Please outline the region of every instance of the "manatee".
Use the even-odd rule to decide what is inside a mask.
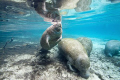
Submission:
[[[53,7],[61,10],[64,9],[73,9],[77,6],[77,2],[80,0],[52,0],[53,4]]]
[[[53,8],[52,5],[53,7],[52,3],[44,2],[47,0],[42,0],[44,1],[35,1],[34,3],[35,7],[34,7],[37,13],[43,18],[44,18],[44,21],[51,22],[54,20],[59,21],[61,21],[61,16],[58,10],[58,9]]]
[[[70,70],[74,71],[75,70],[71,67],[73,66],[80,71],[81,78],[82,77],[87,79],[88,77],[89,79],[89,71],[90,63],[89,58],[86,51],[81,43],[77,40],[70,38],[65,38],[63,39],[58,43],[58,47],[61,52],[65,58],[69,61],[67,63]]]
[[[92,39],[90,39],[86,37],[81,37],[76,39],[83,45],[87,52],[87,53],[89,57],[92,50],[93,44],[91,40]]]
[[[105,46],[105,54],[110,57],[120,54],[120,41],[116,40],[111,40],[107,42]]]
[[[62,27],[60,22],[56,22],[58,23],[54,24],[46,29],[46,32],[45,30],[42,36],[40,42],[40,46],[41,44],[42,49],[47,50],[49,50],[57,44],[62,38]]]
[[[75,11],[79,12],[86,11],[91,9],[90,6],[92,2],[92,0],[79,0],[78,4],[77,2],[77,8],[76,6]]]

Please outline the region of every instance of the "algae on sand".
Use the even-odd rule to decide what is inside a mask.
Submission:
[[[0,62],[5,62],[1,64],[0,69],[0,79],[5,80],[3,79],[8,80],[10,79],[15,80],[19,79],[24,80],[58,80],[85,80],[87,79],[81,78],[78,74],[78,73],[70,71],[66,64],[66,61],[63,59],[62,58],[57,47],[58,46],[56,46],[49,51],[45,57],[40,54],[39,53],[39,45],[37,44],[31,44],[29,45],[18,46],[16,47],[10,48],[6,48],[6,50],[4,54],[0,53],[3,56],[0,56],[1,57],[5,56],[4,57]],[[103,76],[102,72],[106,71],[106,75],[105,73],[103,79],[107,79],[111,80],[116,79],[120,79],[117,71],[117,67],[116,66],[112,67],[106,68],[107,67],[102,65],[108,65],[110,64],[115,65],[110,62],[105,63],[107,64],[104,64],[104,61],[106,57],[101,54],[100,55],[101,51],[102,50],[94,49],[91,54],[92,54],[90,59],[91,61],[91,68],[95,70],[94,71],[87,80],[101,80],[99,77],[101,77],[97,74],[95,73],[100,72],[100,75]],[[113,73],[117,76],[118,76],[117,78],[111,75]],[[109,73],[109,69],[110,71],[114,70],[116,72]],[[99,65],[98,65],[96,60],[99,60]],[[108,75],[112,76],[108,78]],[[101,59],[102,58],[104,59]]]

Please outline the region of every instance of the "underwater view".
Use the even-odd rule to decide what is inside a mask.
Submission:
[[[120,80],[120,0],[0,0],[0,80]]]

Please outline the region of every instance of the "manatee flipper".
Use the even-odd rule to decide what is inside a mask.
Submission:
[[[70,62],[68,60],[67,64],[69,68],[71,71],[75,71],[72,67]]]
[[[110,57],[114,56],[110,53],[108,53],[108,56]]]
[[[75,70],[73,69],[71,64],[73,64],[73,59],[69,56],[67,56],[68,62],[67,60],[67,64],[70,70],[75,72]]]
[[[59,42],[62,38],[62,34],[60,37],[56,42]]]
[[[49,42],[50,36],[48,35],[46,35],[46,42],[50,48]]]
[[[120,51],[118,51],[118,56],[120,56]]]

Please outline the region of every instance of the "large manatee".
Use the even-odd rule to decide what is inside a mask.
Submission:
[[[81,37],[76,39],[83,45],[86,50],[88,54],[89,57],[92,50],[93,44],[91,40],[92,39],[90,39],[86,37]]]
[[[80,71],[80,75],[84,78],[87,78],[85,79],[89,78],[89,71],[90,63],[89,58],[86,51],[81,43],[77,40],[70,38],[65,38],[63,39],[59,42],[58,47],[61,52],[66,58],[68,61],[67,63],[69,67],[73,72],[75,70],[71,67],[73,66]]]
[[[54,24],[48,28],[46,30],[43,34],[40,41],[41,46],[43,50],[49,50],[57,44],[62,38],[62,28],[61,23],[56,23],[58,24]]]
[[[116,40],[111,40],[107,42],[105,46],[105,54],[110,57],[112,57],[112,56],[120,54],[120,41]]]

